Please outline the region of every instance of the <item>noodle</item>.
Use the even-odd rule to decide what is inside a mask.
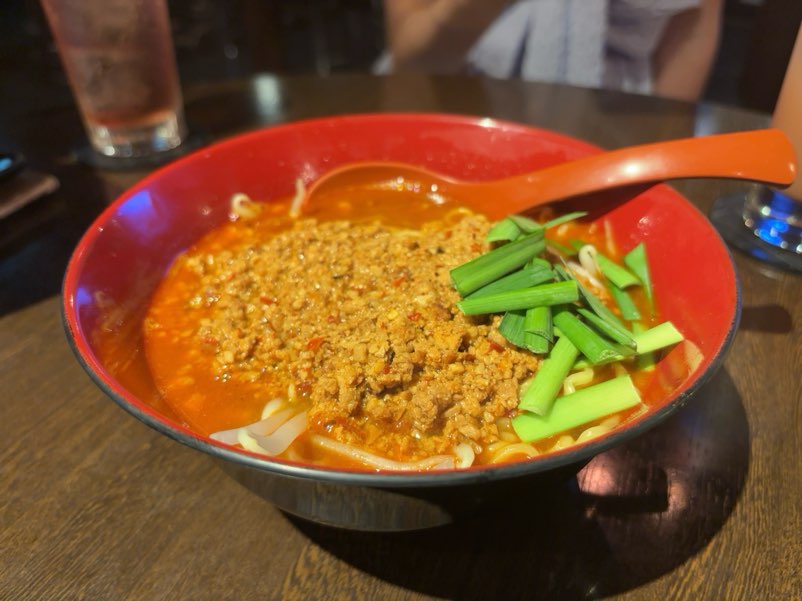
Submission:
[[[227,430],[220,431],[212,433],[209,438],[228,444],[236,444],[241,430],[246,430],[250,434],[266,435],[271,433],[288,420],[297,411],[289,408],[283,407],[287,404],[281,399],[274,399],[267,403],[262,411],[260,420],[251,424]]]
[[[511,420],[506,417],[501,417],[496,420],[496,424],[500,441],[513,442],[518,442],[519,439],[512,426]]]
[[[230,201],[230,214],[233,219],[242,219],[249,220],[254,219],[261,213],[262,205],[253,201],[249,196],[243,193],[238,193],[233,195]]]
[[[567,395],[575,392],[577,388],[588,385],[593,381],[594,375],[594,371],[592,367],[588,367],[580,371],[567,375],[563,384],[563,394]]]
[[[244,428],[237,429],[237,441],[243,449],[256,453],[264,454],[264,450],[258,445],[252,436],[248,434]]]
[[[471,445],[465,443],[461,443],[455,447],[455,452],[457,459],[456,468],[463,468],[470,467],[473,463],[475,459],[475,454]]]
[[[358,463],[377,469],[385,470],[412,471],[450,469],[454,469],[456,465],[454,457],[442,455],[432,456],[413,462],[401,462],[388,459],[363,450],[353,446],[341,443],[324,436],[313,434],[309,438],[314,445],[331,452],[338,454]]]
[[[616,377],[629,374],[629,373],[625,366],[617,362],[612,364],[612,368]]]
[[[608,254],[613,255],[617,255],[617,246],[614,239],[612,228],[612,224],[606,218],[603,223],[604,227],[605,239],[606,243],[606,247]]]
[[[580,263],[589,276],[595,277],[599,276],[600,271],[598,267],[596,259],[598,252],[594,245],[586,244],[579,249],[577,257]]]
[[[298,178],[295,182],[295,194],[291,202],[289,212],[289,216],[294,219],[298,218],[300,215],[302,206],[306,196],[306,190],[302,179]]]
[[[584,267],[577,263],[569,260],[566,264],[570,271],[581,278],[589,284],[599,295],[606,296],[606,289],[599,280],[586,270]]]
[[[493,455],[489,463],[494,464],[505,462],[516,456],[523,456],[529,458],[539,455],[538,451],[530,444],[520,442],[505,445],[504,447]]]
[[[276,398],[268,402],[264,407],[261,413],[261,418],[265,419],[269,417],[278,411],[284,403],[284,399]]]
[[[307,428],[306,412],[298,413],[289,408],[272,414],[267,418],[250,425],[230,430],[213,433],[210,437],[215,440],[231,445],[238,444],[247,450],[256,453],[274,456],[283,453]]]
[[[552,451],[556,451],[564,449],[574,445],[575,441],[573,437],[569,435],[560,436],[553,446],[548,450]]]
[[[619,416],[613,416],[605,420],[599,424],[586,429],[577,437],[576,442],[578,444],[606,434],[614,428],[621,421]]]
[[[288,420],[269,435],[250,434],[265,454],[270,455],[278,455],[285,451],[295,439],[308,429],[307,412],[301,412]]]

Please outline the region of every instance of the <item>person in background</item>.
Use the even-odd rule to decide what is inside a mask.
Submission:
[[[492,0],[384,0],[388,49],[375,68],[380,73],[417,70],[440,74],[475,73],[496,77],[560,82],[589,87],[602,87],[695,101],[702,93],[718,47],[723,0]]]

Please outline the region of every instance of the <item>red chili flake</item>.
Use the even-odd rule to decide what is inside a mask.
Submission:
[[[392,285],[396,287],[400,286],[407,278],[407,276],[406,275],[402,275],[392,281]]]
[[[385,374],[389,374],[391,370],[391,366],[389,364],[385,364],[383,369],[383,373]]]
[[[274,299],[264,295],[260,296],[260,302],[267,305],[274,304],[275,300]]]
[[[295,387],[297,392],[302,395],[306,396],[310,392],[312,388],[312,384],[309,380],[305,380],[300,382],[297,382]]]
[[[314,351],[320,348],[325,341],[325,337],[319,336],[318,337],[314,337],[309,340],[306,345],[308,350]]]
[[[504,351],[504,347],[495,342],[491,340],[488,340],[489,345],[491,349],[492,350],[498,352],[503,352]]]
[[[478,243],[472,243],[470,247],[471,251],[477,253],[481,251],[483,247],[482,244]]]
[[[411,321],[416,321],[420,319],[421,318],[421,314],[417,311],[413,311],[407,315],[407,318]]]
[[[446,230],[448,231],[444,232],[444,237],[445,239],[449,239],[452,237],[453,233],[453,231],[451,230]]]
[[[338,320],[336,316],[334,315],[330,315],[328,316],[327,316],[326,320],[329,324],[333,324],[338,322]]]

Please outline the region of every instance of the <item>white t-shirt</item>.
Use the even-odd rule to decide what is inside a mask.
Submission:
[[[699,0],[518,0],[510,5],[490,26],[469,52],[467,62],[469,71],[494,77],[560,82],[589,87],[603,87],[650,94],[653,82],[651,68],[652,54],[669,19],[676,14],[699,5]],[[391,59],[386,57],[376,65],[378,73],[392,71]]]

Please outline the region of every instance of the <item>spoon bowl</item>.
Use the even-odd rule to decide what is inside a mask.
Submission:
[[[532,172],[492,181],[463,181],[405,163],[382,161],[359,162],[343,165],[328,172],[314,182],[306,191],[303,206],[306,210],[330,195],[338,195],[350,188],[370,186],[380,193],[408,190],[418,191],[437,203],[448,197],[496,219],[511,213],[518,213],[545,204],[612,189],[646,187],[665,180],[699,178],[739,179],[786,188],[795,180],[796,165],[793,147],[784,133],[776,128],[683,139],[640,145],[593,155]]]

